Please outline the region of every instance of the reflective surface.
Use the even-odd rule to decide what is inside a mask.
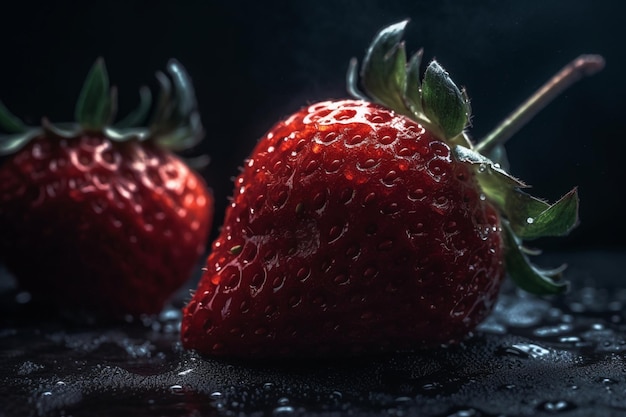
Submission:
[[[519,293],[507,284],[495,312],[465,344],[430,351],[351,359],[254,363],[208,359],[181,349],[178,339],[181,300],[157,317],[116,325],[78,325],[66,319],[48,319],[45,312],[31,308],[27,297],[4,285],[0,324],[0,416],[108,416],[112,415],[161,416],[240,415],[337,415],[351,412],[359,415],[492,416],[557,415],[561,416],[622,415],[626,407],[626,282],[621,281],[626,263],[626,253],[585,252],[542,258],[541,263],[551,267],[564,259],[570,264],[567,277],[573,281],[572,290],[566,296],[542,300]]]

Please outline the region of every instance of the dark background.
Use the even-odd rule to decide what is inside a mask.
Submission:
[[[309,102],[345,96],[345,73],[350,57],[360,57],[379,28],[407,17],[412,19],[406,34],[408,52],[424,47],[426,60],[436,57],[458,83],[467,87],[473,104],[473,137],[480,138],[563,65],[581,53],[603,53],[608,63],[603,72],[574,86],[516,135],[508,145],[513,174],[535,187],[534,193],[553,201],[577,184],[582,198],[581,225],[568,239],[544,243],[561,249],[621,248],[626,227],[622,214],[623,186],[626,175],[622,158],[626,154],[624,104],[626,96],[623,16],[626,2],[585,0],[497,1],[297,1],[273,2],[251,1],[128,1],[120,2],[16,2],[3,11],[0,26],[1,51],[0,98],[15,114],[34,124],[44,115],[55,121],[71,120],[75,101],[87,71],[98,56],[104,56],[112,82],[119,87],[121,115],[135,107],[138,87],[145,84],[155,88],[154,71],[164,68],[168,59],[175,56],[193,77],[207,137],[197,151],[211,155],[212,164],[203,172],[217,197],[216,231],[239,166],[257,141],[272,124]]]

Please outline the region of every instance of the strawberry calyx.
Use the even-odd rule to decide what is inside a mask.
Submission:
[[[16,153],[34,139],[45,133],[52,137],[67,138],[75,137],[86,132],[98,132],[113,141],[121,142],[133,140],[144,141],[153,141],[168,149],[179,151],[191,148],[201,140],[204,132],[197,107],[194,90],[189,76],[180,63],[173,59],[168,62],[166,69],[168,75],[157,71],[156,76],[160,89],[160,94],[151,119],[146,127],[140,126],[146,119],[152,106],[152,95],[148,87],[142,87],[139,92],[140,98],[139,106],[124,118],[115,122],[117,110],[117,89],[110,86],[108,74],[103,59],[98,57],[87,76],[76,104],[74,123],[52,123],[44,117],[40,126],[34,127],[26,125],[8,110],[0,100],[0,129],[7,133],[0,135],[0,156],[6,156]]]
[[[530,261],[529,255],[538,255],[540,251],[528,249],[523,241],[552,236],[564,236],[577,226],[579,202],[577,188],[573,189],[552,205],[523,191],[529,187],[507,172],[508,164],[502,143],[508,139],[548,103],[574,82],[603,68],[604,64],[602,57],[595,55],[584,55],[573,61],[550,80],[480,142],[474,144],[467,132],[471,111],[468,97],[464,89],[458,87],[439,63],[432,59],[421,78],[420,67],[423,57],[423,49],[419,50],[407,61],[403,36],[408,20],[404,20],[381,29],[368,49],[359,72],[356,59],[351,60],[347,76],[348,92],[354,97],[383,105],[420,123],[432,134],[450,146],[456,159],[470,166],[485,198],[501,213],[501,226],[505,248],[505,263],[508,274],[520,289],[539,295],[560,294],[568,289],[568,282],[561,277],[566,266],[548,270],[539,268]]]
[[[408,20],[404,20],[381,30],[370,45],[359,73],[356,59],[351,60],[347,78],[348,90],[355,97],[369,101],[374,101],[417,121],[438,138],[452,144],[470,145],[469,139],[464,135],[464,130],[470,118],[471,110],[465,90],[460,88],[454,83],[445,70],[437,61],[432,60],[425,70],[423,78],[420,80],[420,68],[423,56],[423,48],[417,51],[408,62],[404,43],[402,39]],[[366,94],[361,93],[357,85],[360,81]]]

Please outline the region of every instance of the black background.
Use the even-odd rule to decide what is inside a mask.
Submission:
[[[0,98],[13,112],[32,124],[45,115],[54,121],[72,120],[74,103],[88,69],[99,55],[105,58],[112,82],[120,88],[120,113],[130,111],[137,102],[137,88],[145,83],[155,89],[154,72],[165,67],[168,58],[176,57],[193,77],[207,137],[197,151],[210,154],[212,162],[204,172],[217,197],[217,231],[238,167],[260,137],[272,124],[309,102],[345,96],[345,73],[350,57],[361,57],[375,33],[383,26],[408,17],[411,21],[406,34],[408,52],[424,47],[426,60],[436,57],[458,83],[467,87],[473,106],[473,136],[479,138],[567,62],[581,53],[601,53],[608,61],[605,71],[571,88],[507,144],[513,173],[535,187],[533,193],[553,201],[577,184],[582,198],[581,225],[568,239],[545,243],[563,248],[621,248],[626,225],[622,213],[626,119],[624,115],[626,90],[623,16],[626,2],[587,0],[495,1],[296,1],[284,2],[240,1],[129,1],[119,2],[16,2],[2,12],[0,31],[2,46],[0,72]]]

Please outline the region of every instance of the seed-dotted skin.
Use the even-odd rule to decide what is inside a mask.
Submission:
[[[151,144],[134,142],[115,143],[99,135],[83,135],[72,139],[39,137],[11,158],[0,164],[0,256],[16,276],[21,286],[40,300],[68,310],[82,310],[107,317],[128,314],[157,313],[170,295],[188,279],[199,256],[203,253],[213,213],[213,199],[202,180],[174,155]]]
[[[195,296],[185,308],[181,332],[184,346],[209,355],[258,356],[345,354],[419,348],[457,341],[466,336],[492,309],[504,274],[499,219],[494,209],[482,199],[471,169],[455,160],[448,145],[431,137],[418,123],[373,104],[358,100],[316,103],[278,124],[259,142],[236,182],[236,191]]]

